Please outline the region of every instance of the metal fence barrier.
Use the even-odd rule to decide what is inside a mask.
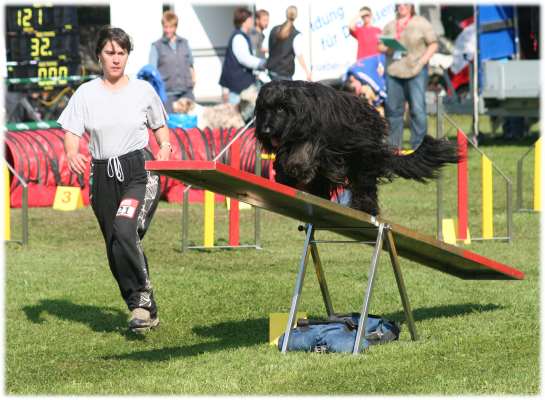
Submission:
[[[14,168],[4,159],[5,164],[9,170],[13,175],[21,184],[23,188],[22,195],[21,219],[22,227],[22,236],[21,240],[8,239],[4,241],[8,243],[13,242],[18,243],[24,245],[28,244],[29,231],[28,216],[28,186],[24,179],[18,175]]]
[[[507,236],[476,237],[472,237],[471,240],[479,241],[486,240],[501,240],[511,242],[513,238],[513,216],[512,193],[512,181],[492,162],[492,167],[501,177],[505,183],[506,191],[506,203],[505,212],[506,214]],[[441,171],[437,180],[437,238],[444,241],[443,234],[443,217],[444,213],[443,208],[444,179]],[[436,124],[437,124],[436,133],[438,139],[444,137],[443,125],[445,121],[454,128],[463,133],[463,131],[444,111],[442,104],[442,97],[437,95]],[[476,145],[473,141],[464,134],[468,142],[472,148],[480,153],[482,158],[486,156]]]

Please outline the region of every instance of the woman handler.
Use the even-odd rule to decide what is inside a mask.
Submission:
[[[150,223],[160,196],[159,177],[148,172],[144,169],[145,157],[144,149],[148,143],[148,126],[153,131],[160,148],[156,156],[156,160],[168,160],[171,151],[169,132],[165,122],[166,114],[161,101],[150,84],[145,81],[130,78],[124,73],[129,54],[132,48],[130,38],[122,29],[106,26],[99,31],[95,53],[102,67],[102,76],[81,85],[76,91],[58,120],[65,132],[64,145],[69,168],[77,174],[83,174],[88,160],[79,150],[80,138],[86,130],[90,135],[89,150],[92,157],[90,177],[90,201],[104,238],[110,269],[119,286],[121,294],[131,313],[129,329],[136,332],[146,331],[158,325],[157,309],[149,276],[147,260],[140,243]]]

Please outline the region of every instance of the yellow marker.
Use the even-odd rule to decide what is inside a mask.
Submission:
[[[5,211],[4,214],[4,222],[5,226],[4,235],[4,240],[11,240],[10,219],[10,178],[9,180],[10,174],[9,169],[4,164],[4,197],[5,195],[4,202]]]
[[[541,163],[541,138],[536,141],[535,145],[534,160],[534,194],[533,207],[535,211],[540,211],[541,207],[541,201],[540,197],[541,191],[541,171],[540,167]]]
[[[468,226],[466,232],[466,237],[463,242],[463,243],[467,245],[471,244],[471,240],[469,228]]]
[[[215,194],[212,192],[204,190],[204,247],[214,247],[214,202]]]
[[[244,202],[240,202],[239,200],[239,210],[250,210],[252,209],[252,205],[248,204]]]
[[[239,201],[239,210],[251,210],[252,208],[253,207],[249,204],[242,202]],[[227,210],[228,212],[230,209],[230,199],[229,197],[225,197],[225,201]]]
[[[269,318],[269,345],[278,345],[278,341],[280,336],[285,332],[286,326],[288,319],[289,313],[270,313]],[[298,319],[307,319],[307,315],[306,312],[297,312],[296,317],[294,321],[294,328]]]
[[[57,186],[55,197],[53,205],[53,209],[57,210],[68,211],[76,210],[76,209],[84,207],[81,191],[80,187],[64,186]]]
[[[486,156],[482,154],[482,235],[483,239],[492,239],[494,234],[493,231],[493,186],[492,161]]]
[[[400,152],[403,156],[408,155],[414,152],[414,150],[412,149],[402,149]]]
[[[261,155],[261,159],[266,160],[275,160],[275,154],[262,153]]]
[[[442,222],[442,229],[443,241],[446,243],[453,245],[457,245],[456,236],[456,227],[454,219],[450,218],[451,219],[443,219]]]

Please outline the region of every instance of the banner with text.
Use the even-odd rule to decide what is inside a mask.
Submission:
[[[310,9],[310,30],[311,60],[313,80],[333,79],[340,78],[350,65],[356,62],[357,48],[357,41],[350,35],[348,26],[351,20],[358,14],[360,9],[365,4],[359,4],[352,1],[330,1],[326,2],[312,2]],[[368,5],[373,15],[373,25],[382,28],[387,23],[395,18],[395,2],[387,1],[375,1],[372,5]]]

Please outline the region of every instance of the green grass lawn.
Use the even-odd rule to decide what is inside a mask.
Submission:
[[[269,212],[262,212],[262,250],[181,251],[181,206],[162,202],[144,241],[159,309],[161,326],[143,338],[126,332],[127,313],[107,264],[103,241],[90,208],[66,213],[43,208],[30,210],[30,243],[26,248],[12,243],[5,245],[6,271],[6,336],[5,383],[8,395],[58,394],[296,394],[538,394],[540,386],[539,357],[539,213],[514,213],[514,242],[474,242],[466,248],[525,271],[525,281],[465,281],[400,258],[420,340],[413,343],[403,322],[400,341],[374,347],[362,355],[291,353],[284,355],[268,343],[268,314],[288,311],[304,237],[297,229],[298,222]],[[340,312],[360,311],[371,254],[370,246],[323,244],[319,247],[335,309]],[[426,185],[400,180],[381,187],[379,195],[384,218],[431,235],[435,235],[435,184]],[[370,312],[401,321],[405,320],[388,257],[381,258]],[[516,160],[525,153],[531,141],[510,143],[493,140],[483,143],[481,147],[515,183]],[[480,236],[480,176],[477,152],[470,152],[471,236]],[[314,273],[309,269],[299,309],[317,318],[326,316]],[[495,181],[495,225],[500,236],[505,228],[505,188]],[[191,205],[190,237],[197,245],[202,242],[202,206]],[[455,167],[445,170],[446,187],[451,189],[445,199],[445,212],[451,216],[455,209]],[[241,212],[242,242],[253,241],[253,213]],[[225,207],[217,205],[217,241],[225,242],[227,235]],[[530,202],[532,171],[529,167],[524,197]],[[12,210],[14,225],[18,224],[19,210]],[[320,238],[334,238],[334,234],[320,232]],[[20,227],[14,226],[14,237]]]

